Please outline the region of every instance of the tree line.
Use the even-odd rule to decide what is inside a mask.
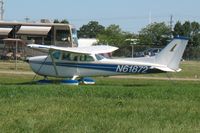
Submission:
[[[170,41],[173,36],[183,36],[188,37],[190,38],[189,43],[189,45],[196,46],[200,46],[200,24],[197,22],[191,22],[187,21],[183,23],[182,23],[178,21],[173,28],[167,25],[163,22],[159,23],[153,23],[148,25],[140,30],[138,34],[131,33],[120,30],[122,29],[117,25],[113,24],[107,27],[105,27],[101,25],[96,21],[91,21],[87,24],[82,26],[78,31],[78,36],[81,38],[97,38],[101,43],[105,43],[110,45],[114,45],[118,46],[127,44],[126,40],[129,39],[138,39],[137,44],[142,45],[152,45],[159,46],[166,45],[167,42]]]
[[[89,23],[84,25],[79,28],[78,33],[78,37],[81,38],[94,38],[98,39],[100,44],[107,44],[115,46],[122,48],[124,47],[128,47],[133,44],[137,44],[133,46],[140,49],[142,46],[151,47],[163,47],[171,41],[173,37],[178,36],[184,36],[189,38],[189,41],[185,56],[189,59],[189,58],[196,59],[200,59],[200,25],[198,22],[194,22],[186,21],[183,23],[179,22],[181,21],[176,22],[174,26],[172,27],[171,27],[164,22],[157,23],[157,22],[152,23],[146,26],[140,30],[137,34],[123,31],[120,27],[119,25],[112,24],[106,27],[100,24],[96,21],[90,21]],[[131,48],[126,48],[129,49]]]

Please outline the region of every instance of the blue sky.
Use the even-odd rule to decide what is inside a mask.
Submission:
[[[200,0],[153,0],[91,0],[4,0],[5,2],[4,8],[5,8],[4,20],[11,21],[25,21],[24,18],[29,17],[33,21],[37,21],[42,18],[46,18],[51,20],[58,19],[66,19],[78,28],[84,24],[87,24],[89,21],[94,20],[98,21],[102,25],[107,26],[111,24],[115,24],[119,25],[125,31],[133,32],[137,33],[142,28],[149,24],[150,16],[152,22],[165,22],[168,24],[170,19],[170,15],[173,15],[173,19],[174,23],[178,21],[184,22],[188,20],[200,22]]]

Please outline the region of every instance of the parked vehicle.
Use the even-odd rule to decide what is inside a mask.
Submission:
[[[158,54],[162,49],[160,48],[152,48],[145,50],[141,52],[137,52],[135,53],[135,57],[141,57],[150,56],[154,56]]]

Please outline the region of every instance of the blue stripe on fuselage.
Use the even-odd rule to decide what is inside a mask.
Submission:
[[[60,62],[56,62],[56,66],[69,67],[81,68],[90,69],[100,70],[107,71],[123,73],[148,73],[153,69],[150,69],[150,66],[130,65],[126,65],[110,64],[102,64],[86,63],[72,63],[66,62],[68,63]],[[32,61],[29,63],[48,65],[53,65],[53,63],[51,62],[45,62],[45,63],[38,61]]]

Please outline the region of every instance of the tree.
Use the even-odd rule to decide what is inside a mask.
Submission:
[[[181,22],[178,21],[175,25],[174,28],[173,35],[176,36],[180,35],[183,36],[183,31]]]
[[[78,37],[83,38],[96,38],[98,34],[102,33],[104,31],[105,27],[101,25],[96,21],[90,21],[87,25],[83,25],[78,32]]]
[[[170,38],[171,32],[170,27],[168,26],[163,22],[161,23],[155,23],[151,24],[144,28],[139,32],[139,36],[140,44],[151,45],[166,45],[169,38]]]
[[[64,19],[60,21],[57,19],[56,20],[55,18],[54,23],[56,23],[69,24],[69,21],[66,19]]]
[[[194,46],[200,46],[200,32],[199,34],[200,30],[200,26],[199,23],[195,22],[192,22],[191,25],[191,34],[190,32],[191,38],[191,44]]]
[[[199,23],[195,22],[192,22],[191,25],[191,29],[192,33],[190,34],[194,35],[198,34],[200,30],[200,26]]]
[[[174,33],[173,31],[174,36],[180,35],[178,36],[184,36],[189,37],[188,47],[187,48],[185,52],[185,54],[186,58],[193,59],[197,59],[199,58],[200,48],[199,50],[200,42],[200,27],[199,23],[195,22],[191,22],[187,21],[182,24],[179,22],[176,23],[174,27]]]
[[[69,24],[69,21],[67,19],[63,19],[60,23],[67,24]]]
[[[60,23],[58,19],[55,19],[53,23]]]
[[[189,46],[200,46],[200,27],[199,23],[196,22],[192,22],[192,23],[188,21],[186,21],[186,22],[182,24],[179,22],[176,23],[174,29],[174,33],[173,31],[174,36],[178,36],[177,35],[181,36],[185,36],[190,38],[189,42]]]
[[[126,39],[125,35],[122,31],[118,25],[115,25],[113,24],[109,26],[105,29],[106,30],[97,36],[99,37],[97,37],[100,43],[105,44],[107,44],[115,46],[120,46],[124,44],[125,43],[125,39]]]
[[[191,33],[191,23],[188,21],[186,21],[182,26],[183,31],[183,35],[187,37],[190,37]]]

